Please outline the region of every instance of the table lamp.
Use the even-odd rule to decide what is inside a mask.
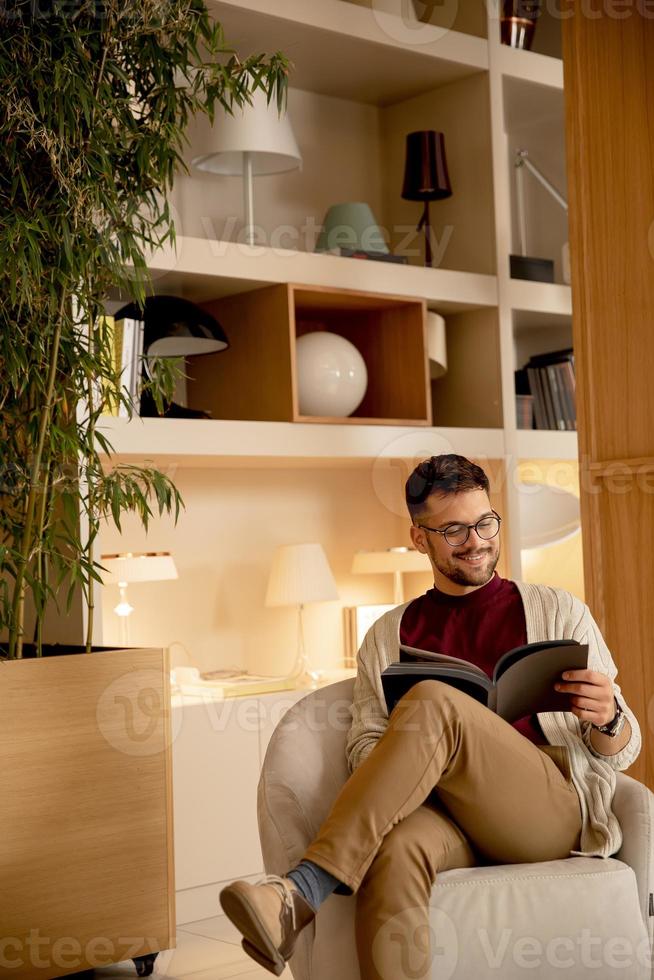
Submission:
[[[431,565],[427,555],[407,547],[396,547],[380,551],[360,551],[355,553],[352,566],[352,572],[356,574],[391,573],[394,578],[394,605],[401,605],[404,601],[404,595],[402,575],[407,572],[431,572]]]
[[[118,584],[120,599],[113,611],[119,616],[121,623],[121,641],[125,647],[129,645],[129,631],[128,618],[134,610],[127,598],[127,587],[129,583],[150,582],[177,579],[178,575],[174,561],[170,552],[127,553],[103,554],[99,557],[104,568],[103,581],[104,585]]]
[[[544,281],[553,281],[553,263],[548,260],[527,257],[527,246],[526,215],[524,195],[524,169],[528,170],[537,181],[542,185],[561,208],[567,213],[568,209],[567,201],[531,160],[526,149],[518,148],[515,153],[514,162],[516,185],[517,215],[520,244],[520,256],[510,255],[511,276],[515,278],[538,279]],[[562,275],[564,282],[569,285],[571,281],[569,243],[565,242],[562,248]]]
[[[452,191],[448,173],[444,142],[444,133],[431,130],[408,133],[406,139],[406,158],[402,197],[407,200],[424,202],[423,214],[417,226],[417,231],[424,227],[425,239],[425,266],[432,267],[432,257],[429,209],[429,202],[446,198],[452,195]]]
[[[315,247],[316,253],[344,247],[349,249],[388,254],[389,250],[380,228],[369,204],[365,202],[348,202],[330,206],[326,214]]]
[[[319,678],[319,673],[311,670],[305,647],[303,620],[304,605],[308,603],[335,600],[340,597],[322,545],[315,543],[279,546],[273,558],[265,601],[266,607],[283,606],[298,606],[298,648],[295,664],[290,676],[299,687],[316,688]]]
[[[197,116],[190,141],[193,149],[192,166],[201,171],[224,176],[243,176],[244,182],[245,241],[249,245],[255,245],[253,209],[253,177],[281,173],[301,168],[302,158],[287,114],[280,115],[274,102],[268,103],[266,93],[260,88],[252,93],[252,103],[233,107],[233,114],[217,112],[212,125],[205,115]]]
[[[150,377],[148,357],[161,357],[180,358],[223,351],[229,347],[229,341],[220,323],[204,309],[192,302],[175,296],[159,295],[146,297],[143,308],[136,303],[129,304],[116,312],[115,319],[130,318],[144,321],[143,350],[143,364],[138,369]],[[171,402],[164,413],[167,417],[205,417],[205,413],[196,411]],[[146,391],[141,397],[139,414],[143,417],[155,417],[159,415],[152,395]]]

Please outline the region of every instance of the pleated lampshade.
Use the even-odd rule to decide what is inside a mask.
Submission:
[[[405,168],[402,196],[405,200],[420,201],[433,201],[451,196],[452,190],[448,172],[443,133],[429,130],[415,132],[407,134]]]
[[[273,558],[265,601],[266,606],[302,605],[311,602],[335,600],[339,598],[335,582],[325,553],[321,545],[316,543],[282,546],[278,548]]]

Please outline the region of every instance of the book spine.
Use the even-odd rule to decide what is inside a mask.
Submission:
[[[104,323],[108,342],[109,350],[110,366],[112,373],[115,373],[115,366],[116,326],[114,317],[109,315],[102,317]],[[112,394],[110,382],[105,378],[102,383],[101,397],[103,405],[103,413],[114,416],[117,415],[118,407]]]
[[[555,428],[562,432],[566,427],[563,406],[557,382],[557,374],[555,365],[546,365],[546,371],[551,391]]]
[[[136,415],[140,415],[140,394],[144,339],[144,321],[138,319],[135,323],[134,351],[132,376],[130,390],[130,394],[133,410]]]
[[[570,397],[566,382],[566,368],[565,364],[556,364],[556,376],[562,403],[563,403],[563,413],[565,420],[565,426],[567,431],[571,431],[575,428],[574,415],[574,406]]]
[[[121,351],[120,374],[120,388],[130,396],[130,393],[134,341],[135,321],[130,318],[125,318],[122,322],[122,336]],[[122,417],[129,417],[129,412],[127,405],[124,402],[120,402],[118,414]]]
[[[570,405],[572,424],[572,429],[576,430],[577,426],[576,419],[576,388],[574,368],[574,362],[570,361],[565,364],[563,373],[565,389]]]
[[[546,429],[547,427],[544,409],[543,397],[537,368],[528,367],[527,369],[531,390],[534,397],[534,415],[537,429]]]
[[[545,367],[539,367],[538,370],[542,384],[544,396],[545,410],[547,420],[547,424],[546,428],[551,429],[556,429],[556,418],[552,399],[552,395],[547,372]]]

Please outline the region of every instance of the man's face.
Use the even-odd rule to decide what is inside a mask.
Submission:
[[[500,534],[490,539],[481,538],[473,527],[469,529],[469,537],[463,544],[451,546],[445,539],[443,535],[412,525],[411,538],[416,549],[429,555],[434,573],[434,580],[436,587],[451,594],[464,594],[485,585],[493,576],[500,554]],[[487,494],[484,490],[478,489],[451,494],[430,496],[416,522],[441,530],[452,524],[473,524],[485,517],[492,516],[492,508]]]

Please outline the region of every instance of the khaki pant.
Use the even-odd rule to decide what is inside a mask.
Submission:
[[[548,861],[568,857],[570,850],[580,850],[581,812],[577,791],[571,781],[567,748],[547,745],[537,746],[493,712],[468,695],[440,681],[424,681],[416,684],[391,713],[387,730],[367,758],[348,779],[318,835],[303,856],[333,874],[357,894],[356,937],[362,980],[401,980],[390,976],[389,962],[397,963],[397,950],[392,944],[407,943],[412,965],[406,976],[417,980],[431,976],[428,915],[430,893],[438,871],[475,865]]]

